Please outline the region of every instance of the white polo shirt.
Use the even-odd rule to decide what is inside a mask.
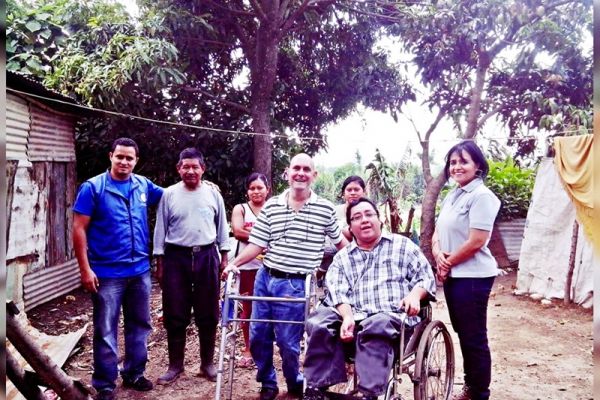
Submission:
[[[462,188],[457,187],[448,194],[442,203],[441,210],[436,223],[440,249],[445,252],[454,252],[467,241],[470,229],[477,229],[491,232],[501,204],[499,199],[485,186],[480,178],[476,178]],[[489,238],[482,248],[472,257],[453,267],[450,272],[450,277],[489,277],[498,275],[498,266],[488,247]]]

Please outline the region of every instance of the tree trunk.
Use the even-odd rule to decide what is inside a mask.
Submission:
[[[479,115],[481,111],[481,104],[485,83],[485,79],[490,62],[489,57],[486,51],[479,51],[479,67],[477,68],[476,75],[475,84],[472,90],[471,97],[467,119],[467,126],[464,137],[465,139],[474,138],[480,128],[478,125]]]
[[[401,221],[401,217],[400,217],[398,208],[395,199],[389,196],[387,202],[390,208],[390,224],[391,232],[394,233],[399,233],[400,231]]]
[[[420,245],[422,250],[432,265],[434,261],[431,243],[432,236],[435,229],[435,208],[440,192],[446,182],[443,170],[439,175],[427,183],[422,207]],[[475,137],[479,129],[478,122],[478,118],[481,108],[481,103],[486,74],[489,67],[489,57],[485,51],[480,54],[479,68],[477,70],[475,84],[471,94],[471,100],[467,120],[467,128],[465,132],[464,139],[469,139]],[[423,150],[423,156],[422,165],[424,171],[428,171],[430,166],[429,159],[428,142],[421,143]]]
[[[267,178],[269,182],[272,182],[272,151],[273,145],[270,136],[260,135],[256,135],[253,139],[253,171],[263,173]],[[253,118],[252,126],[254,131],[260,133],[270,133],[270,124],[268,111],[257,111]]]
[[[272,183],[272,144],[270,127],[271,117],[272,95],[277,72],[277,68],[279,45],[279,40],[276,32],[278,20],[274,19],[270,21],[261,23],[257,30],[257,35],[252,57],[253,62],[249,62],[251,77],[251,101],[252,125],[254,132],[260,133],[253,138],[253,171],[263,173]]]
[[[430,181],[426,188],[422,204],[421,226],[420,237],[420,247],[431,264],[434,266],[434,258],[432,252],[432,244],[431,240],[435,227],[435,208],[439,194],[444,185],[445,181],[444,171],[442,171],[438,176]]]
[[[571,302],[571,288],[572,280],[575,264],[575,260],[577,248],[578,236],[579,223],[575,220],[573,224],[572,237],[571,244],[569,261],[568,270],[566,278],[566,282],[564,290],[564,297],[563,301],[565,305],[570,304]]]

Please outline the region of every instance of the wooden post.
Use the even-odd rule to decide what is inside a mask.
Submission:
[[[407,223],[405,227],[405,236],[407,237],[411,237],[412,229],[412,222],[414,217],[414,213],[415,211],[414,206],[411,206],[411,207],[408,214]]]
[[[31,381],[30,377],[8,350],[6,348],[6,369],[7,377],[12,381],[15,386],[24,397],[29,400],[44,400],[45,398],[38,385]]]
[[[19,323],[11,310],[15,308],[8,306],[6,316],[6,334],[8,339],[39,376],[40,380],[44,382],[58,394],[60,398],[72,400],[88,400],[90,397],[86,390],[79,386],[75,385],[75,382],[50,359],[31,338]]]
[[[566,305],[571,303],[571,286],[574,269],[575,265],[575,261],[578,239],[578,231],[579,225],[576,219],[573,224],[573,230],[571,244],[571,248],[569,260],[568,270],[567,274],[564,294],[564,298],[563,302]]]

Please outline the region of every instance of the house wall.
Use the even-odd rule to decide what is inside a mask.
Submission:
[[[61,295],[79,286],[79,275],[73,251],[71,238],[72,218],[71,208],[74,201],[76,186],[76,170],[74,140],[74,116],[53,111],[42,104],[7,93],[7,279],[7,299],[13,301],[22,309],[27,310],[50,299]]]

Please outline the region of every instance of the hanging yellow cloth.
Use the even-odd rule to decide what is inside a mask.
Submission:
[[[578,222],[583,225],[583,229],[586,235],[595,248],[599,251],[600,245],[599,237],[595,237],[593,232],[596,225],[593,222],[594,218],[593,191],[593,158],[592,154],[593,134],[563,137],[554,137],[555,163],[558,174],[562,181],[565,189],[575,206],[577,218]]]

